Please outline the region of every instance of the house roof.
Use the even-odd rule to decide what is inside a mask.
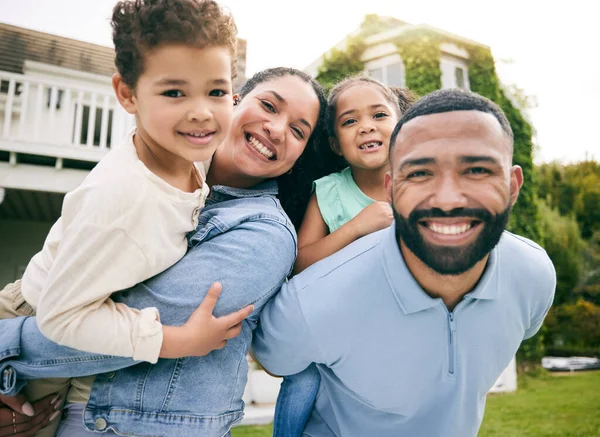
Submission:
[[[109,76],[116,72],[114,61],[115,53],[113,48],[81,41],[11,25],[0,22],[0,70],[14,73],[23,74],[25,60],[34,61],[79,71]],[[237,58],[238,78],[236,78],[236,89],[240,88],[245,80],[246,58],[246,41],[238,38],[238,53]]]
[[[116,70],[114,63],[114,52],[113,48],[75,40],[46,33],[27,29],[2,23],[0,23],[0,70],[23,74],[25,59],[75,70],[107,76],[111,76]]]
[[[415,25],[389,17],[379,17],[392,25],[381,31],[382,32],[372,34],[365,38],[365,42],[367,46],[372,46],[389,41],[409,31],[417,29],[422,29],[429,30],[458,41],[471,45],[475,45],[484,47],[488,47],[481,43],[443,30],[426,24],[421,24]],[[329,49],[304,68],[304,71],[311,76],[316,77],[319,68],[322,64],[325,57],[332,50]],[[341,50],[345,49],[348,39],[359,34],[361,30],[360,26],[359,28],[349,34],[332,48],[336,48]]]

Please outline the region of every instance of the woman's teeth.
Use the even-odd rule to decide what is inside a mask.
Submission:
[[[261,142],[252,136],[253,135],[248,134],[247,136],[247,140],[248,142],[255,150],[268,159],[272,159],[275,156],[273,152],[262,144]]]
[[[379,142],[371,142],[369,143],[364,144],[358,147],[362,150],[372,149],[378,147],[379,147],[383,144]]]
[[[453,225],[444,225],[433,223],[428,223],[426,226],[431,230],[436,233],[448,235],[455,235],[463,233],[472,228],[472,224]]]

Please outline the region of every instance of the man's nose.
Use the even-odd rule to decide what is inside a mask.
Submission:
[[[448,212],[458,208],[463,208],[467,207],[467,199],[464,194],[457,177],[449,176],[441,179],[437,185],[435,191],[430,199],[430,207],[434,208],[438,208],[446,212]]]

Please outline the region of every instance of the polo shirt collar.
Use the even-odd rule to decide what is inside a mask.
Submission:
[[[405,262],[396,239],[395,223],[381,233],[381,250],[382,264],[390,286],[401,308],[406,315],[428,309],[437,305],[441,302],[441,298],[432,298],[425,292],[412,275]],[[494,248],[491,253],[483,276],[473,291],[465,295],[465,298],[474,299],[495,299],[498,295],[498,257],[497,248]]]

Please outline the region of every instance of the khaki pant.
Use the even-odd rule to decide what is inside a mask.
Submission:
[[[14,283],[7,285],[0,293],[0,319],[14,318],[20,316],[30,316],[35,315],[33,308],[25,301],[21,293],[21,281],[19,280]],[[30,401],[36,401],[52,393],[59,393],[64,401],[72,379],[66,378],[55,379],[42,379],[29,381],[22,392]],[[60,415],[45,428],[36,433],[34,437],[53,437],[60,421]]]

